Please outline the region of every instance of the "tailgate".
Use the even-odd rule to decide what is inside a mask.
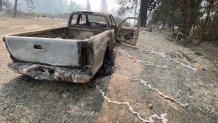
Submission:
[[[9,52],[16,60],[25,62],[38,63],[51,65],[58,66],[79,66],[79,63],[78,44],[76,40],[60,39],[39,38],[26,37],[12,36],[11,36],[5,36],[5,43],[7,47]]]

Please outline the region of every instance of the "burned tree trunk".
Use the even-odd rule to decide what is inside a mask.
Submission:
[[[187,36],[190,32],[192,24],[191,21],[191,19],[193,19],[192,15],[193,16],[192,14],[191,16],[192,11],[191,4],[190,6],[190,2],[189,0],[185,2],[184,3],[182,6],[182,18],[180,27],[179,31],[180,29],[180,32]]]
[[[198,16],[198,9],[199,11],[201,1],[199,0],[182,0],[182,2],[180,4],[182,14],[181,23],[179,27],[179,31],[186,37],[191,37],[191,35],[190,35],[192,27],[196,24],[196,20]]]
[[[208,6],[206,9],[206,17],[201,28],[201,39],[199,43],[202,43],[200,42],[205,41],[206,37],[207,38],[205,33],[207,33],[210,21],[211,10],[212,10],[214,4],[214,0],[209,0],[207,1],[209,5]]]
[[[15,18],[17,11],[18,0],[15,0],[14,9],[14,16],[13,17]]]
[[[174,35],[175,33],[175,12],[178,7],[178,6],[177,2],[173,0],[173,1],[170,2],[170,12],[169,10],[170,16],[170,23],[171,27],[168,28],[172,28],[171,29]]]
[[[141,27],[145,27],[147,23],[147,16],[148,4],[148,0],[141,0],[140,10],[139,14],[140,24]]]
[[[175,10],[173,10],[172,13],[172,31],[174,35],[175,33]]]
[[[3,5],[3,0],[0,0],[0,11],[2,11]]]

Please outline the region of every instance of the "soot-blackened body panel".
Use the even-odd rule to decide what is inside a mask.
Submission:
[[[112,38],[112,34],[115,31],[107,30],[103,32],[91,37],[87,39],[80,40],[70,39],[58,39],[31,37],[7,36],[4,39],[7,46],[8,50],[14,61],[15,62],[9,63],[9,68],[18,73],[30,76],[36,79],[42,80],[57,81],[62,81],[78,83],[84,83],[89,82],[92,77],[93,77],[103,64],[105,53],[108,47],[112,47],[110,42],[114,42]]]
[[[5,38],[5,42],[11,55],[13,55],[14,58],[19,61],[23,61],[32,63],[36,63],[47,64],[57,66],[79,66],[79,58],[77,40],[60,39],[40,38],[12,36],[6,36]]]
[[[30,76],[35,79],[41,80],[56,81],[72,82],[77,83],[85,83],[89,81],[92,77],[92,75],[90,75],[86,72],[85,72],[81,69],[72,68],[60,67],[51,66],[38,64],[29,63],[17,62],[13,62],[8,64],[9,68],[10,68],[14,71],[18,73]]]

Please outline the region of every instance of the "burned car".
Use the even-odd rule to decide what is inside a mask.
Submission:
[[[127,20],[133,20],[132,22],[139,19],[130,17],[126,19],[118,26],[117,25],[114,18],[111,14],[92,12],[81,11],[83,12],[74,12],[70,15],[67,27],[63,27],[39,31],[34,32],[30,32],[6,36],[3,39],[10,54],[12,62],[8,64],[9,68],[18,73],[30,76],[36,79],[42,80],[57,81],[63,81],[79,83],[85,83],[89,81],[96,73],[102,65],[106,54],[112,51],[115,42],[118,41],[127,43],[135,46],[139,33],[138,28],[138,24],[133,27],[123,27]]]

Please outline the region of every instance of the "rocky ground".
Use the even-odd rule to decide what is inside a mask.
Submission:
[[[149,32],[141,31],[136,47],[131,47],[125,44],[117,44],[114,49],[115,55],[115,63],[112,74],[107,76],[103,76],[99,74],[88,84],[79,84],[55,82],[41,81],[35,80],[28,77],[17,74],[8,69],[7,63],[11,61],[3,41],[0,40],[0,122],[23,122],[21,123],[30,122],[97,122],[103,123],[108,122],[149,122],[190,123],[218,123],[218,66],[217,62],[218,58],[218,47],[208,42],[206,42],[198,46],[187,47],[181,46],[172,41],[167,40],[168,38],[167,34],[163,32]],[[5,35],[38,30],[62,26],[67,25],[67,20],[39,18],[33,17],[24,17],[15,19],[7,16],[0,16],[0,39]]]

